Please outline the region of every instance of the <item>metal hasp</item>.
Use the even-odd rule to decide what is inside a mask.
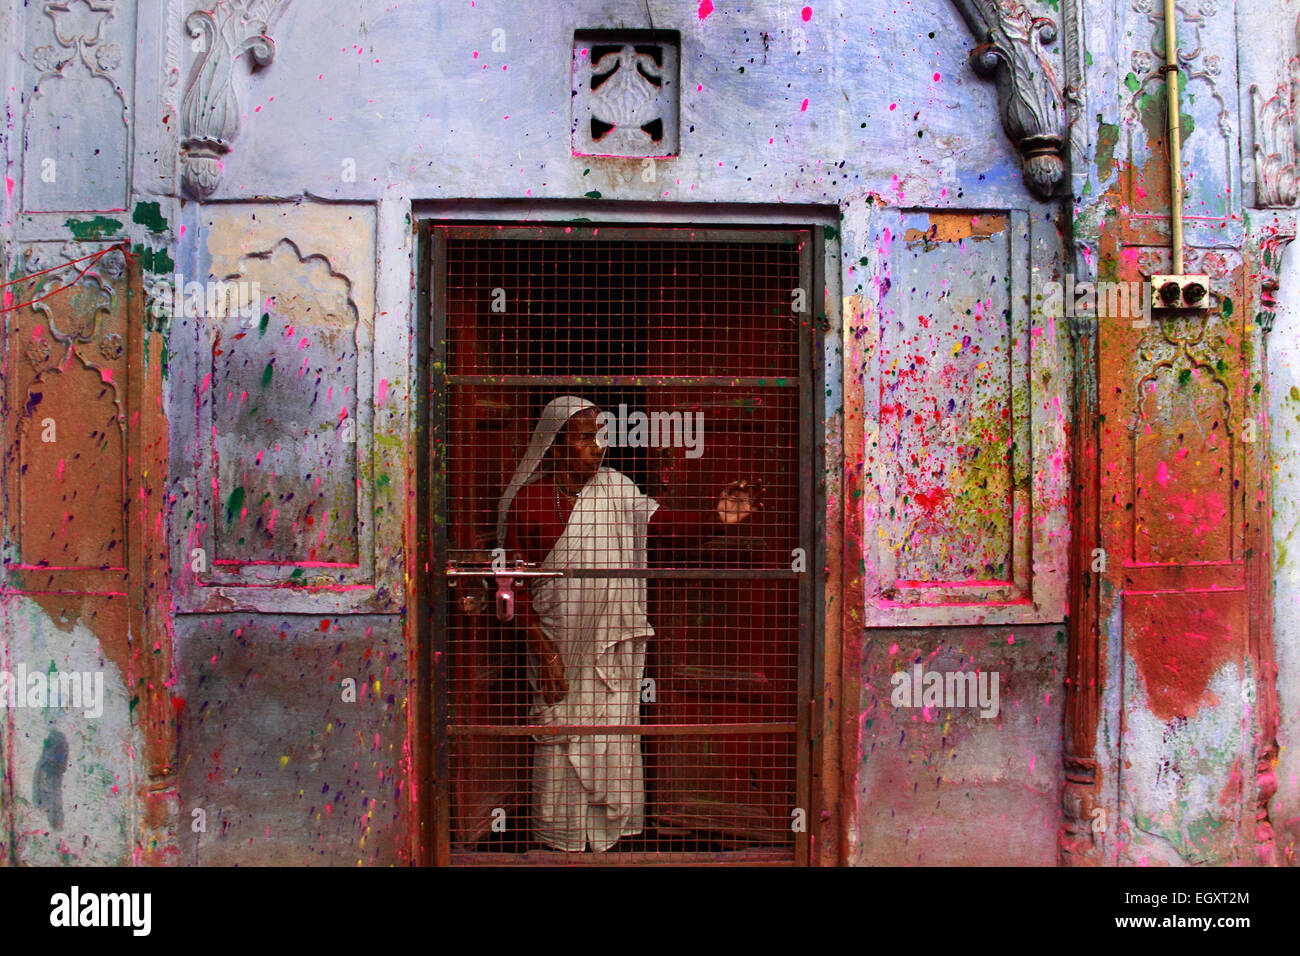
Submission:
[[[495,600],[496,616],[503,623],[511,622],[514,618],[514,589],[519,583],[518,579],[563,577],[564,573],[560,571],[541,570],[528,565],[520,558],[516,558],[514,569],[503,570],[458,567],[453,559],[448,559],[446,572],[449,587],[455,587],[457,577],[493,578],[497,585]]]

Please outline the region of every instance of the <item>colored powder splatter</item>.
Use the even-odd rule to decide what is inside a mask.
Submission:
[[[226,519],[228,525],[233,523],[236,513],[241,512],[245,494],[245,489],[241,486],[234,489],[229,496],[225,509]]]
[[[698,8],[698,18],[702,20],[706,19],[713,11],[714,7],[711,0],[700,0]]]

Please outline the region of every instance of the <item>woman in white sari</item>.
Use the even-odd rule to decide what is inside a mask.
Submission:
[[[651,537],[699,538],[710,526],[738,524],[761,507],[762,481],[741,480],[730,483],[719,497],[715,518],[664,510],[618,470],[601,466],[605,450],[595,404],[568,394],[552,400],[543,411],[527,451],[498,504],[497,544],[549,570],[645,568]],[[590,727],[637,725],[647,640],[655,634],[646,616],[645,578],[566,576],[542,579],[516,596],[515,617],[527,636],[534,701],[531,716],[537,724]],[[538,734],[533,771],[534,822],[537,838],[548,847],[569,851],[608,850],[620,837],[641,833],[645,823],[645,783],[639,736],[633,733]]]

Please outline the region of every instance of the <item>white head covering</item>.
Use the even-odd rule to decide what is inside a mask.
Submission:
[[[594,403],[574,395],[562,395],[547,404],[540,417],[525,454],[503,494],[499,504],[496,537],[498,547],[505,548],[506,527],[509,510],[518,492],[530,481],[560,431],[572,416],[588,408],[597,408]]]

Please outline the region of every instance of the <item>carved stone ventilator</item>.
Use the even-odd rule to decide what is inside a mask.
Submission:
[[[573,152],[577,155],[599,155],[633,157],[660,157],[676,155],[679,150],[680,86],[679,79],[680,39],[674,31],[580,31],[575,33],[573,52]]]

